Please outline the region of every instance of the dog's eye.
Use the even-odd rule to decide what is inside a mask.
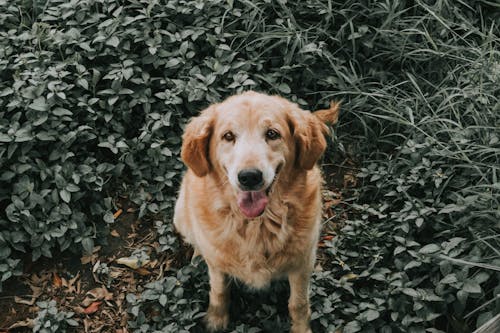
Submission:
[[[225,132],[223,136],[223,139],[229,142],[231,142],[235,140],[235,135],[230,131],[226,132]]]
[[[281,137],[279,133],[279,132],[273,129],[268,129],[266,133],[266,138],[270,140],[276,140],[280,138]]]

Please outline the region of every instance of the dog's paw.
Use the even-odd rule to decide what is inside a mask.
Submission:
[[[229,321],[229,315],[226,309],[221,308],[217,307],[209,307],[206,314],[204,319],[207,329],[211,332],[217,332],[226,329],[228,325]]]

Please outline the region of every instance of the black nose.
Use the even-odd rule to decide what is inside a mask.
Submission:
[[[238,173],[238,180],[243,190],[255,190],[262,185],[263,181],[263,176],[261,171],[257,169],[244,169]]]

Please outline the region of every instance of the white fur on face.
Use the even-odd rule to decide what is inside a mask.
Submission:
[[[216,114],[213,134],[210,145],[212,153],[211,159],[226,176],[232,188],[237,192],[241,192],[238,175],[242,170],[255,169],[262,171],[263,183],[261,190],[267,190],[274,182],[277,170],[289,163],[294,163],[294,142],[291,138],[288,116],[290,105],[286,103],[278,103],[274,100],[263,98],[257,94],[247,94],[239,98],[229,99],[222,103],[217,105],[215,109]],[[266,134],[270,129],[279,134],[277,139],[270,139]],[[228,132],[232,133],[234,140],[227,141],[223,135]]]
[[[249,169],[256,169],[262,171],[264,184],[262,189],[267,189],[273,182],[278,164],[269,158],[269,146],[262,134],[247,132],[237,137],[233,145],[232,150],[226,157],[224,165],[227,171],[227,175],[230,183],[234,189],[241,190],[238,179],[238,175],[242,170]]]

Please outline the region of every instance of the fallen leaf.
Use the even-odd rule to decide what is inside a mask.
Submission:
[[[13,324],[7,328],[7,333],[9,329],[10,330],[17,328],[26,327],[32,328],[34,325],[34,320],[28,318],[28,319],[21,321],[19,321]]]
[[[118,237],[117,238],[121,237],[119,233],[114,229],[109,233],[114,237]]]
[[[140,267],[136,269],[136,272],[141,275],[144,276],[150,275],[151,273],[150,271],[143,267]]]
[[[80,276],[80,275],[79,271],[76,275],[76,276],[71,279],[67,280],[63,278],[62,279],[62,285],[67,289],[66,292],[69,293],[80,293],[80,286],[77,282],[75,287],[75,281],[76,283]]]
[[[359,275],[352,273],[348,273],[350,274],[347,274],[343,276],[342,275],[342,279],[347,280],[353,280],[357,278],[358,276]]]
[[[102,301],[96,301],[94,302],[84,309],[83,313],[88,314],[92,314],[98,311],[99,307],[102,303]]]
[[[113,294],[110,292],[104,287],[99,287],[91,290],[86,293],[88,296],[83,300],[81,304],[84,306],[88,306],[93,302],[100,300],[104,300],[109,301],[113,299]]]
[[[113,279],[119,278],[120,276],[126,272],[127,272],[127,269],[119,267],[111,267],[110,276]]]
[[[151,261],[149,260],[141,260],[137,258],[129,257],[121,257],[123,258],[119,258],[115,261],[119,264],[120,264],[124,265],[133,269],[137,269],[149,263]]]
[[[36,302],[36,297],[32,296],[33,297],[29,300],[27,300],[17,296],[14,296],[14,302],[19,304],[32,305]]]
[[[55,287],[58,288],[62,286],[62,280],[56,272],[55,273],[54,271],[53,276],[52,282]]]
[[[122,209],[118,209],[113,215],[114,219],[117,219],[123,212],[123,210]]]
[[[82,314],[84,314],[85,309],[83,307],[79,306],[73,306],[72,309],[75,313]]]

